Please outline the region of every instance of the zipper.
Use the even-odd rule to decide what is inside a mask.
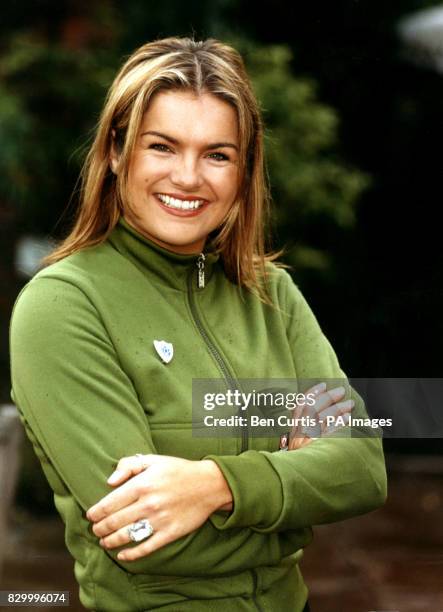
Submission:
[[[197,260],[198,274],[198,288],[202,290],[205,286],[205,272],[204,268],[205,260],[205,255],[201,252]]]
[[[230,373],[226,363],[214,344],[209,337],[202,323],[197,310],[193,289],[192,282],[194,275],[194,268],[192,268],[188,277],[188,299],[192,316],[198,330],[210,352],[214,358],[225,380],[230,388],[239,389],[238,383]],[[198,274],[197,275],[197,288],[202,289],[205,287],[205,255],[201,252],[196,261]],[[241,453],[248,449],[248,428],[246,424],[246,427],[242,427],[242,436]],[[239,413],[241,416],[241,407],[239,407]]]
[[[193,291],[192,282],[194,274],[194,270],[192,267],[188,279],[188,299],[192,316],[198,330],[210,352],[213,356],[228,386],[238,389],[239,385],[230,373],[226,363],[214,344],[209,337],[202,323],[199,315],[197,309]],[[200,290],[205,288],[205,255],[201,252],[196,263],[198,272],[197,281],[197,286]],[[256,571],[252,568],[253,589],[252,600],[258,612],[264,612],[257,600],[257,592],[258,580]],[[248,427],[242,427],[242,438],[241,453],[248,449]]]

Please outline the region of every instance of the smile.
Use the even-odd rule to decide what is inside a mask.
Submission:
[[[179,199],[163,194],[156,194],[158,198],[162,203],[168,207],[180,210],[193,210],[201,208],[204,204],[206,200],[183,200]]]

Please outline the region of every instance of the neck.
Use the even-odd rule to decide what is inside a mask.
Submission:
[[[130,226],[137,232],[152,242],[169,251],[180,254],[187,255],[199,255],[204,249],[206,240],[204,238],[190,244],[181,245],[179,244],[172,244],[164,241],[150,234],[138,226],[136,222],[128,215],[124,215],[123,218],[129,226]]]

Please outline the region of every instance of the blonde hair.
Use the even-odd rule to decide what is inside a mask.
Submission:
[[[281,253],[265,254],[264,228],[268,220],[270,199],[265,170],[263,144],[263,126],[260,111],[241,56],[235,49],[215,39],[196,41],[190,38],[171,37],[144,44],[132,54],[118,73],[108,93],[98,124],[94,141],[90,149],[81,173],[81,200],[73,227],[68,236],[43,261],[43,265],[49,265],[79,250],[102,243],[114,228],[125,209],[128,190],[128,175],[129,165],[144,115],[154,94],[167,90],[189,90],[197,94],[210,93],[231,104],[237,112],[239,134],[240,184],[236,199],[219,229],[212,235],[211,246],[220,253],[226,275],[233,281],[254,291],[265,301],[270,302],[261,281],[266,278],[266,261],[274,260]],[[115,175],[110,168],[110,156],[113,145],[117,146],[119,154],[119,171]]]

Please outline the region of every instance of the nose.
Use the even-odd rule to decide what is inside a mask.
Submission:
[[[202,182],[202,178],[198,161],[199,160],[190,155],[187,156],[178,154],[170,174],[170,181],[176,186],[186,190],[192,191],[201,186]]]

